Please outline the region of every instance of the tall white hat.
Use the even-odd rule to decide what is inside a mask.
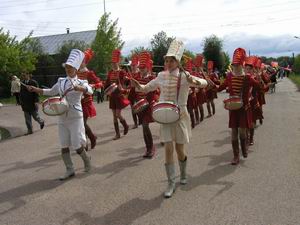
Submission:
[[[77,70],[78,70],[85,56],[83,52],[77,49],[72,49],[68,58],[66,62],[64,63],[73,67]]]
[[[171,56],[175,57],[175,58],[179,63],[181,59],[184,51],[184,46],[183,42],[175,39],[175,40],[172,41],[169,47],[167,54],[166,53],[165,57],[167,56]]]

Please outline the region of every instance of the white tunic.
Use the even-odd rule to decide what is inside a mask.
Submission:
[[[59,116],[58,117],[59,136],[61,145],[62,148],[73,147],[74,151],[79,148],[86,143],[85,130],[84,128],[83,117],[81,102],[82,92],[72,90],[66,93],[67,90],[72,89],[74,85],[78,85],[82,86],[86,88],[88,94],[92,94],[93,92],[92,88],[89,86],[87,81],[83,80],[77,79],[77,76],[73,78],[68,77],[64,78],[59,78],[56,84],[50,89],[43,89],[43,94],[49,96],[59,95],[62,96],[66,92],[65,98],[69,104],[69,110],[65,113]]]
[[[160,129],[160,137],[162,142],[169,142],[174,141],[179,144],[185,144],[189,142],[191,135],[191,131],[190,118],[186,107],[189,91],[189,87],[191,86],[203,88],[207,87],[207,81],[203,79],[191,76],[194,80],[200,81],[200,85],[196,85],[188,83],[186,76],[183,72],[179,73],[179,68],[169,73],[168,71],[164,71],[159,73],[156,79],[152,80],[145,85],[141,85],[140,91],[147,92],[153,91],[159,88],[160,90],[160,96],[159,101],[171,101],[179,106],[181,115],[179,120],[177,122],[169,124],[161,124]],[[177,100],[177,83],[179,78],[179,74],[181,74],[181,79],[179,93]],[[187,74],[189,72],[185,71]]]

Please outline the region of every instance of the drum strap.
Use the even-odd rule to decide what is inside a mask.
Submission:
[[[179,74],[179,78],[177,80],[177,95],[176,100],[178,105],[179,92],[180,90],[181,80],[181,71]]]

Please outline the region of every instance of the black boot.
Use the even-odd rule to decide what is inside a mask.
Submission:
[[[239,163],[240,158],[239,155],[239,145],[238,140],[232,140],[232,145],[233,153],[234,157],[231,162],[232,165],[238,165]]]
[[[128,133],[129,127],[125,119],[121,120],[120,121],[120,122],[123,126],[124,129],[123,134],[126,135]]]
[[[204,110],[202,105],[200,108],[200,122],[203,121],[204,117]]]
[[[240,138],[240,143],[243,157],[246,158],[247,158],[248,154],[248,148],[247,143],[245,138]]]
[[[116,134],[116,136],[112,139],[115,140],[116,140],[120,138],[120,135],[119,126],[118,122],[114,122],[114,127]]]
[[[250,128],[250,134],[249,141],[249,145],[253,145],[254,143],[254,128]]]

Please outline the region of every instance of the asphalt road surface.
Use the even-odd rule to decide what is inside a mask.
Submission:
[[[167,184],[164,168],[164,152],[159,140],[159,124],[151,124],[158,155],[152,160],[143,159],[144,147],[141,128],[130,130],[127,136],[113,142],[114,133],[112,116],[107,103],[96,104],[98,116],[89,121],[98,138],[96,148],[90,152],[94,169],[88,174],[84,174],[82,160],[73,152],[72,156],[77,175],[68,181],[62,182],[56,179],[65,171],[60,155],[57,133],[56,118],[42,115],[46,121],[45,129],[40,130],[38,124],[34,122],[34,135],[22,136],[26,132],[23,114],[19,106],[5,106],[0,109],[0,126],[7,128],[16,137],[0,142],[0,225],[130,225],[213,225],[296,225],[300,223],[300,94],[290,80],[284,79],[278,83],[276,93],[266,95],[267,104],[264,108],[265,123],[255,130],[255,143],[247,160],[243,160],[239,166],[230,166],[232,154],[228,124],[228,112],[223,109],[222,102],[226,94],[222,92],[216,102],[216,115],[204,121],[194,129],[191,143],[187,145],[189,182],[185,187],[178,184],[174,196],[170,199],[164,199],[162,194]],[[128,123],[133,124],[129,108],[123,111]],[[177,165],[177,175],[179,170]]]

